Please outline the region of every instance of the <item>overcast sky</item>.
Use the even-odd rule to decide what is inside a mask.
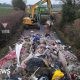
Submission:
[[[27,2],[27,4],[33,4],[41,0],[27,0]],[[6,3],[11,4],[11,1],[13,0],[0,0],[0,3]],[[59,0],[51,0],[52,5],[53,4],[58,4],[62,2]],[[25,1],[26,1],[26,0],[23,0]]]

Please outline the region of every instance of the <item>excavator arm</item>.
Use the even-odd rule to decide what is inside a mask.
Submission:
[[[51,1],[49,0],[40,0],[40,1],[34,4],[31,8],[31,18],[29,17],[24,17],[23,22],[23,24],[28,25],[35,25],[33,24],[34,22],[35,9],[42,5],[43,4],[47,2],[47,4],[50,14],[51,12]]]
[[[51,1],[49,0],[42,0],[38,2],[32,6],[32,13],[31,11],[32,15],[32,20],[34,17],[36,7],[37,8],[43,4],[47,2],[47,4],[50,14],[51,12]]]

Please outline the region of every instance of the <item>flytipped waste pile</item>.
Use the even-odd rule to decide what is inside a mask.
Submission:
[[[0,67],[6,70],[10,70],[5,73],[1,71],[0,78],[2,78],[2,80],[6,79],[11,80],[57,80],[55,79],[60,80],[80,80],[79,77],[80,79],[80,74],[79,70],[80,68],[80,64],[77,60],[76,56],[71,53],[66,49],[65,48],[61,42],[55,37],[54,33],[53,33],[50,31],[47,36],[46,34],[48,34],[44,32],[42,33],[41,33],[37,30],[32,31],[30,30],[26,30],[28,31],[24,31],[19,40],[15,45],[16,46],[12,49],[13,50],[9,52],[12,52],[6,56],[4,56],[6,57],[0,60],[0,65],[1,65]],[[1,66],[2,61],[5,61],[5,64],[2,64]],[[14,50],[14,53],[11,53],[13,52]],[[73,58],[72,60],[70,59]]]

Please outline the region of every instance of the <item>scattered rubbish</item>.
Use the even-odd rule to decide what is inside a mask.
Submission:
[[[31,31],[32,34],[34,31]]]
[[[43,34],[38,31],[32,30],[34,31],[30,31],[29,30],[25,31],[24,35],[20,38],[18,42],[16,43],[15,48],[11,48],[9,45],[9,50],[10,50],[8,55],[7,55],[3,58],[0,60],[0,68],[4,67],[5,69],[6,65],[10,70],[11,71],[10,75],[6,75],[5,73],[5,79],[12,80],[61,80],[59,79],[64,80],[80,80],[80,75],[79,68],[80,64],[76,64],[80,62],[77,62],[77,57],[65,48],[66,46],[62,44],[61,45],[61,41],[57,39],[51,38],[55,36],[50,35],[52,34],[56,34],[56,32],[50,33],[45,35],[43,32]],[[3,78],[3,73],[2,76]],[[35,31],[35,35],[34,33]]]

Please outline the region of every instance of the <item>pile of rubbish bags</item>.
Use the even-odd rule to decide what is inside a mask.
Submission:
[[[11,60],[10,65],[5,69],[10,69],[10,71],[8,74],[8,70],[6,74],[5,73],[1,74],[0,75],[3,78],[1,79],[0,80],[80,80],[80,66],[79,68],[80,64],[77,61],[77,59],[75,59],[72,61],[68,62],[69,60],[67,61],[65,54],[67,55],[67,53],[64,53],[64,51],[66,50],[62,49],[62,52],[60,48],[61,44],[56,43],[56,41],[51,37],[54,37],[50,34],[45,36],[45,34],[35,33],[37,34],[31,34],[31,35],[27,37],[22,37],[24,38],[20,40],[19,39],[18,44],[23,44],[20,46],[22,46],[19,52],[20,52],[20,55],[17,55],[19,56]],[[70,54],[68,52],[69,56]],[[23,52],[22,50],[23,48]],[[15,46],[16,48],[16,45]]]

